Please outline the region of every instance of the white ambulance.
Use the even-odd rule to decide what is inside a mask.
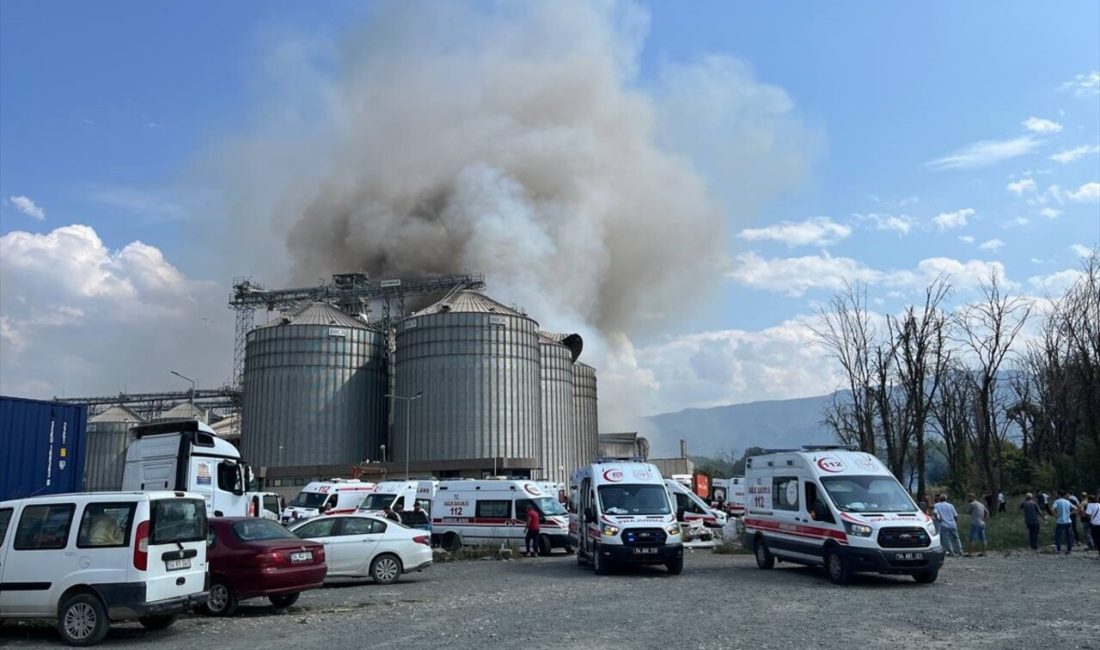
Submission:
[[[376,484],[355,479],[334,478],[328,481],[315,481],[308,484],[282,511],[282,523],[286,524],[295,520],[312,518],[322,514],[344,514],[355,512],[364,499],[374,490]]]
[[[534,507],[539,512],[540,528],[538,547],[539,555],[549,555],[554,548],[563,548],[568,552],[573,551],[569,541],[567,512],[559,501],[556,493],[547,494],[536,481],[524,480],[496,479],[471,480],[442,480],[438,483],[431,509],[432,538],[448,549],[457,549],[463,545],[512,544],[523,546],[525,541],[525,519],[528,508]]]
[[[654,465],[636,459],[598,459],[576,470],[571,477],[569,508],[569,531],[571,543],[577,545],[577,560],[580,565],[591,564],[597,574],[608,574],[615,564],[664,564],[672,575],[681,574],[683,566],[683,540],[672,499],[659,471]]]
[[[415,527],[428,527],[430,522],[431,503],[438,481],[430,480],[413,480],[409,481],[383,481],[377,484],[358,507],[358,513],[382,516],[383,509],[387,506],[401,513],[402,522]],[[419,504],[424,513],[421,521],[417,521],[414,515],[414,507]]]
[[[801,450],[779,451],[749,458],[746,465],[747,500],[743,535],[760,568],[771,569],[777,559],[807,565],[823,565],[829,578],[837,584],[847,583],[856,572],[912,575],[918,583],[935,582],[944,557],[939,537],[930,519],[920,511],[908,493],[874,455],[835,447],[805,447]]]
[[[745,479],[741,477],[734,477],[726,479],[712,479],[712,500],[718,503],[720,508],[725,510],[730,516],[739,517],[744,514],[745,506]]]
[[[677,481],[666,479],[665,484],[670,495],[675,503],[677,520],[683,523],[699,522],[709,528],[722,528],[726,523],[727,515],[723,512],[712,508],[700,497]]]

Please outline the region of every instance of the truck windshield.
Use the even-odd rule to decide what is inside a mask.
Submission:
[[[324,503],[328,495],[324,493],[308,492],[303,491],[297,495],[290,505],[296,507],[317,509]]]
[[[911,498],[892,476],[846,476],[844,477],[827,477],[822,479],[822,484],[838,509],[848,512],[910,512],[918,510]]]
[[[563,515],[567,514],[566,510],[557,499],[549,497],[543,497],[534,499],[533,500],[536,506],[541,513],[546,516]]]
[[[155,545],[180,542],[205,541],[207,534],[206,507],[204,501],[199,499],[172,498],[156,500],[151,503],[151,544]]]
[[[386,506],[392,506],[397,494],[374,493],[369,495],[360,505],[358,509],[372,511],[381,510]]]
[[[614,515],[663,515],[671,512],[667,493],[664,484],[660,485],[610,485],[600,486],[598,490],[601,509],[603,513]]]

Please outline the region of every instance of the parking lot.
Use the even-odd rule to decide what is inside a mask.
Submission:
[[[147,632],[135,623],[114,626],[103,647],[155,646],[164,649],[345,648],[357,644],[386,648],[603,648],[616,647],[761,648],[890,647],[917,643],[926,648],[994,647],[999,648],[1100,648],[1100,621],[1094,613],[1100,598],[1100,561],[1095,554],[1070,556],[1016,554],[950,559],[934,585],[918,585],[908,578],[868,576],[845,588],[832,585],[818,570],[781,565],[773,572],[760,571],[748,555],[718,555],[702,550],[689,553],[682,576],[669,577],[662,568],[643,568],[600,578],[577,566],[572,556],[505,561],[483,560],[442,563],[386,588],[367,582],[349,582],[306,594],[285,614],[275,614],[264,600],[245,601],[234,618],[187,617],[163,632]],[[60,647],[51,627],[0,625],[0,644],[9,647]]]

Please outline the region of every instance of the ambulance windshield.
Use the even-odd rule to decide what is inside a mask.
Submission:
[[[566,515],[567,511],[556,499],[549,497],[542,497],[533,499],[539,511],[545,516]]]
[[[605,485],[598,488],[601,510],[604,514],[615,515],[662,515],[671,513],[667,492],[663,485]]]
[[[325,501],[327,494],[315,492],[306,492],[304,491],[299,493],[289,505],[294,507],[311,508],[315,509],[320,507]]]
[[[901,487],[893,477],[885,476],[847,476],[822,478],[822,484],[834,503],[840,511],[865,513],[874,512],[912,512],[917,509],[911,498]]]

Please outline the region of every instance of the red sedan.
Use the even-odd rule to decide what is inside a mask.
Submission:
[[[302,591],[322,587],[327,570],[323,544],[300,539],[279,524],[266,519],[242,517],[226,517],[209,519],[207,558],[211,580],[209,599],[204,607],[207,613],[219,616],[227,616],[234,613],[240,600],[257,597],[267,597],[276,608],[286,608],[296,602]]]

